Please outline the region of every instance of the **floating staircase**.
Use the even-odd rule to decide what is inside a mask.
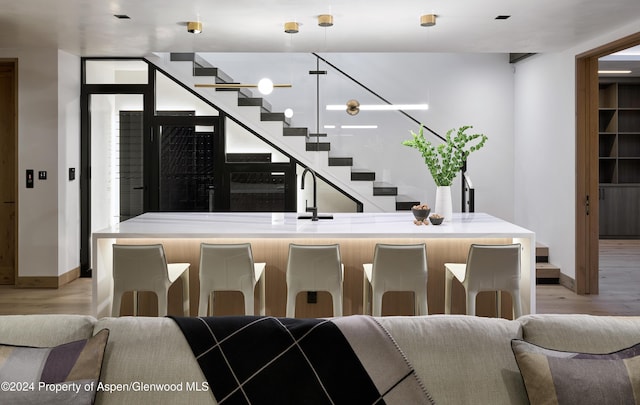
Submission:
[[[550,263],[549,262],[549,248],[546,246],[536,242],[536,284],[559,284],[560,274],[560,268]]]
[[[407,196],[398,195],[398,188],[393,185],[377,181],[375,171],[354,168],[354,157],[329,156],[332,144],[324,139],[328,134],[311,134],[307,128],[291,127],[291,121],[281,113],[272,111],[272,107],[264,98],[255,97],[250,90],[243,88],[224,89],[217,88],[204,90],[194,89],[195,92],[209,99],[216,107],[221,108],[228,114],[240,119],[247,126],[279,147],[286,153],[306,166],[311,166],[322,177],[363,203],[363,210],[372,212],[379,211],[408,210],[420,202]],[[194,53],[170,53],[168,61],[161,58],[146,58],[152,63],[164,70],[175,79],[181,81],[185,87],[194,88],[195,78],[204,77],[212,78],[217,84],[236,83],[229,75]],[[222,96],[222,92],[237,94],[237,103],[225,104],[231,100]],[[190,62],[189,73],[179,68],[173,62]],[[264,123],[282,123],[282,128],[276,130]],[[260,109],[256,121],[251,111],[243,108]],[[328,158],[319,160],[317,153],[325,153]],[[296,143],[295,138],[304,138],[304,144]],[[278,132],[281,136],[281,140],[276,139]],[[266,128],[263,132],[257,128]]]

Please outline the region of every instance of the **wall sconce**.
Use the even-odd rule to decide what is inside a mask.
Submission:
[[[187,25],[187,30],[189,33],[198,34],[202,32],[202,23],[198,21],[199,22],[188,22]]]

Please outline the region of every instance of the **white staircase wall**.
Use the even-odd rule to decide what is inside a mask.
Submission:
[[[373,181],[351,181],[351,171],[349,167],[328,166],[329,153],[325,151],[316,152],[306,151],[306,138],[299,136],[283,136],[283,123],[279,121],[261,121],[261,107],[245,106],[238,106],[238,96],[236,92],[230,91],[217,91],[212,88],[194,87],[198,83],[213,83],[211,78],[193,76],[193,63],[189,61],[170,61],[170,54],[154,54],[146,57],[146,59],[177,80],[186,85],[234,118],[262,136],[278,148],[292,156],[306,166],[313,168],[318,174],[362,203],[364,212],[386,212],[395,211],[395,196],[373,196]],[[233,77],[233,72],[225,72]]]

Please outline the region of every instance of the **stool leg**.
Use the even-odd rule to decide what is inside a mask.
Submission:
[[[466,304],[467,310],[467,315],[470,315],[475,316],[476,314],[476,300],[477,292],[475,291],[467,291],[467,300]]]
[[[134,290],[133,292],[132,290],[133,300],[133,314],[134,316],[138,316],[139,309],[138,308],[138,291]]]
[[[112,317],[118,317],[120,316],[120,312],[122,296],[123,293],[120,291],[116,291],[118,292],[114,292],[114,294],[112,304],[112,314],[111,312]]]
[[[183,312],[184,316],[190,316],[190,302],[189,297],[190,299],[189,293],[190,295],[189,288],[189,268],[183,272],[181,276],[180,276],[182,284],[182,292],[183,308]]]
[[[288,293],[287,298],[287,302],[286,317],[291,318],[295,317],[295,309],[296,299],[298,291],[291,291],[291,289]]]
[[[521,299],[519,289],[518,289],[511,291],[512,298],[514,311],[514,319],[516,319],[522,316],[522,312]]]
[[[198,316],[203,317],[208,315],[208,309],[210,294],[210,293],[201,287],[200,292],[198,311]]]
[[[446,276],[445,285],[445,314],[451,314],[452,287],[453,281],[453,277],[454,277],[453,273],[445,269]]]
[[[415,315],[428,315],[428,309],[427,298],[426,287],[423,292],[422,288],[419,292],[414,292],[415,300]]]
[[[264,274],[258,281],[258,291],[259,307],[260,305],[259,311],[259,315],[264,316],[266,315],[266,309],[265,302],[266,298],[265,291],[265,283],[264,278]]]
[[[158,316],[160,317],[164,317],[167,315],[168,295],[168,291],[162,292],[158,292],[157,290],[156,294],[158,298]]]
[[[339,316],[343,316],[342,295],[343,294],[336,294],[332,293],[333,309],[334,316],[338,317]]]

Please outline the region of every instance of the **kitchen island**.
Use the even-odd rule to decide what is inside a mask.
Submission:
[[[284,316],[286,303],[286,266],[289,243],[312,244],[340,244],[341,257],[345,268],[344,293],[344,315],[363,313],[363,264],[372,262],[375,243],[427,243],[428,280],[427,292],[429,314],[444,313],[444,262],[465,262],[470,243],[522,243],[521,286],[523,315],[535,313],[535,234],[531,231],[484,213],[455,213],[452,220],[439,225],[414,225],[411,212],[390,213],[335,213],[332,219],[322,219],[314,222],[307,219],[299,219],[296,213],[147,213],[92,234],[93,310],[97,317],[110,316],[113,284],[112,275],[112,243],[132,244],[163,243],[169,262],[190,262],[191,315],[196,315],[199,291],[198,272],[200,243],[251,243],[255,262],[266,262],[266,315]],[[297,317],[329,316],[331,312],[331,302],[328,294],[318,293],[317,303],[307,303],[304,294],[299,294],[297,302]],[[406,293],[391,293],[385,296],[382,313],[411,313],[413,299]],[[227,293],[216,300],[216,313],[234,312],[243,308],[239,294]],[[495,312],[495,294],[483,293],[478,297],[477,315],[492,316]],[[452,313],[464,313],[464,290],[460,284],[454,282]],[[180,295],[170,292],[170,313],[180,314]],[[507,293],[502,296],[502,314],[510,314],[511,300]],[[140,307],[152,310],[155,304],[141,302]],[[154,298],[142,297],[148,302]],[[123,303],[123,312],[128,309]]]

